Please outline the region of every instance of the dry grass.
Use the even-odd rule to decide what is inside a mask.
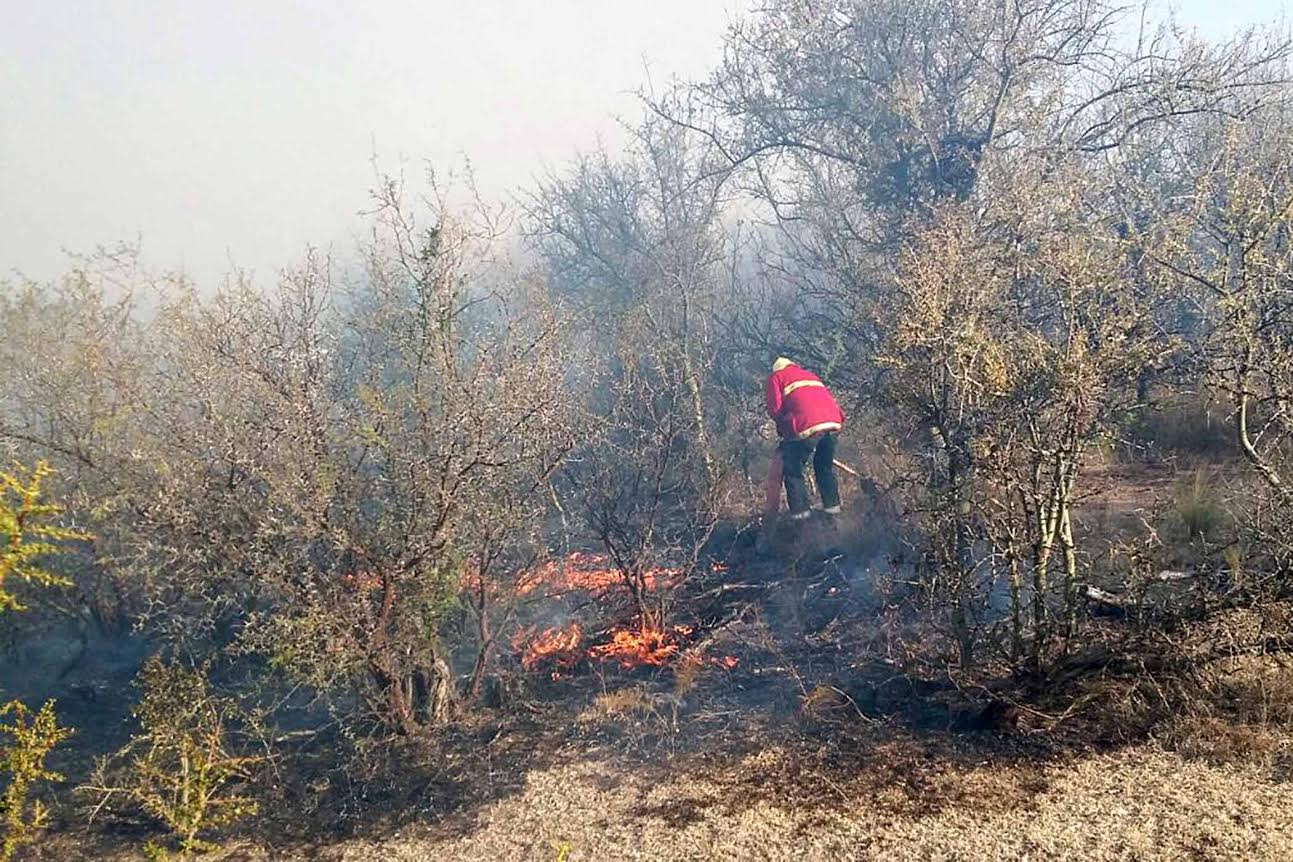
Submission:
[[[592,692],[579,713],[553,707],[527,732],[498,735],[484,762],[462,772],[452,792],[474,794],[470,804],[444,809],[432,785],[397,807],[417,812],[382,825],[365,819],[366,837],[294,849],[241,847],[229,860],[322,860],[326,862],[407,862],[436,859],[490,862],[614,860],[966,860],[1293,860],[1293,665],[1285,654],[1252,654],[1248,646],[1287,630],[1286,607],[1274,605],[1261,612],[1226,612],[1177,634],[1173,647],[1195,660],[1193,673],[1175,680],[1170,673],[1105,675],[1104,711],[1088,708],[1073,740],[1055,730],[1018,729],[1000,734],[908,729],[896,722],[864,720],[844,690],[822,683],[800,688],[779,718],[700,699],[690,704],[681,724],[677,705],[684,694],[693,698],[698,669],[684,668],[672,678]],[[1155,740],[1096,732],[1109,724],[1152,732]],[[1092,753],[1078,739],[1126,741],[1125,746]],[[59,858],[115,858],[80,846]],[[714,708],[727,717],[716,725],[701,719]],[[529,756],[509,757],[509,746],[527,750]],[[1121,703],[1128,714],[1108,713]]]
[[[320,860],[324,862],[412,862],[416,860],[748,860],[1133,860],[1293,860],[1293,659],[1282,645],[1293,630],[1293,602],[1221,611],[1152,637],[1091,639],[1089,665],[1074,656],[1073,677],[1062,672],[1022,720],[993,724],[1000,735],[953,728],[955,697],[943,687],[890,686],[872,703],[863,694],[889,682],[850,677],[846,657],[864,654],[871,627],[806,621],[800,583],[766,601],[790,595],[781,625],[804,627],[802,653],[774,638],[767,618],[728,631],[741,642],[741,673],[728,676],[697,656],[653,677],[563,679],[561,704],[526,704],[526,719],[506,729],[489,722],[459,731],[467,743],[462,767],[383,808],[382,823],[362,814],[355,824],[364,836],[291,850],[266,836],[272,850],[243,845],[228,860]],[[1129,518],[1146,493],[1166,497],[1172,481],[1151,475],[1144,485],[1117,502]],[[115,858],[77,846],[57,858]]]
[[[843,692],[828,685],[810,686],[797,701],[797,716],[805,728],[753,739],[735,728],[726,743],[665,763],[615,757],[599,747],[529,771],[517,793],[485,805],[466,822],[411,827],[381,842],[356,841],[327,848],[335,862],[411,862],[425,859],[552,860],[552,847],[569,845],[568,862],[587,860],[911,860],[1215,860],[1293,860],[1293,668],[1284,655],[1253,654],[1251,647],[1287,631],[1293,606],[1273,605],[1260,612],[1228,611],[1178,633],[1174,647],[1193,659],[1194,674],[1175,681],[1171,674],[1135,675],[1136,692],[1172,717],[1154,726],[1155,738],[1111,750],[1056,755],[1036,738],[916,733],[858,722]],[[596,697],[590,710],[602,721],[632,721],[660,699],[636,686]],[[811,728],[839,720],[857,729],[854,735],[815,734]],[[1116,697],[1135,712],[1136,697]]]
[[[1200,760],[1217,765],[1232,764],[1256,764],[1275,767],[1289,746],[1288,736],[1268,725],[1259,723],[1234,723],[1212,716],[1186,716],[1167,724],[1158,735],[1163,744],[1189,759]]]
[[[1293,667],[1284,656],[1240,655],[1215,662],[1201,673],[1201,688],[1204,695],[1189,702],[1183,712],[1156,729],[1155,735],[1163,744],[1188,758],[1199,759],[1215,764],[1254,764],[1273,768],[1293,756]]]
[[[492,805],[467,834],[454,837],[413,830],[376,844],[357,842],[332,848],[328,857],[343,862],[410,862],[429,859],[496,860],[551,860],[553,847],[570,844],[569,862],[596,860],[916,860],[1279,860],[1293,859],[1293,789],[1254,767],[1217,767],[1148,746],[1044,767],[995,766],[936,768],[913,785],[911,775],[892,775],[886,783],[849,782],[835,787],[841,804],[811,807],[786,803],[762,794],[733,799],[732,789],[788,768],[786,752],[771,749],[704,777],[683,773],[666,780],[592,759],[532,773],[522,794]],[[922,790],[935,795],[962,794],[958,802],[932,808],[918,804]]]
[[[632,686],[600,694],[594,697],[590,705],[575,720],[581,723],[592,723],[611,720],[622,720],[652,714],[656,708],[655,699],[644,686]]]

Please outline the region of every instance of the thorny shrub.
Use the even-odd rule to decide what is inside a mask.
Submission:
[[[395,180],[378,190],[371,238],[361,249],[363,269],[348,278],[324,255],[311,254],[269,291],[238,280],[205,297],[183,282],[139,285],[149,312],[123,308],[131,327],[101,327],[101,339],[84,345],[85,375],[65,384],[93,392],[110,370],[125,369],[107,393],[63,423],[60,404],[18,386],[25,379],[40,379],[38,326],[18,330],[2,356],[14,363],[14,380],[0,380],[0,439],[30,440],[83,475],[84,508],[106,520],[95,556],[129,578],[142,608],[135,621],[193,654],[229,648],[267,660],[283,676],[313,688],[353,735],[415,736],[448,721],[457,705],[478,695],[495,634],[483,608],[480,638],[455,639],[443,629],[473,568],[484,583],[518,569],[547,513],[549,481],[576,442],[578,417],[563,395],[564,329],[536,281],[509,260],[487,215],[458,218],[434,203],[416,217]],[[54,289],[23,292],[21,304],[28,318],[55,319],[68,308],[68,297]],[[123,340],[133,353],[107,370],[89,360],[119,350]],[[456,670],[481,655],[474,683],[461,686]],[[102,294],[77,294],[87,304],[110,305]]]
[[[256,812],[258,805],[240,787],[267,758],[239,753],[255,734],[256,722],[233,700],[212,691],[205,667],[190,667],[153,656],[144,664],[137,681],[142,694],[135,711],[141,730],[113,757],[101,761],[90,784],[80,789],[99,800],[90,818],[120,797],[166,825],[181,860],[218,846],[202,836]],[[151,841],[145,848],[150,859],[173,858],[169,850]]]
[[[1293,669],[1284,664],[1267,660],[1246,665],[1227,661],[1228,667],[1209,669],[1203,674],[1198,690],[1180,705],[1180,714],[1164,722],[1154,733],[1161,743],[1186,757],[1216,763],[1253,763],[1269,766],[1279,756],[1293,756],[1293,742],[1288,734],[1293,728]]]
[[[88,538],[86,534],[49,523],[63,512],[62,506],[43,501],[43,483],[53,470],[47,461],[39,461],[34,469],[28,470],[18,464],[9,472],[0,471],[0,611],[20,611],[26,609],[6,581],[14,580],[46,587],[69,586],[69,580],[38,565],[38,558],[58,551],[56,542]]]
[[[0,723],[0,734],[9,738],[0,745],[0,775],[7,781],[0,802],[0,860],[9,860],[18,848],[33,841],[37,832],[45,826],[48,810],[40,800],[29,802],[30,791],[38,781],[61,781],[63,776],[44,767],[47,754],[73,731],[58,724],[53,701],[47,701],[34,715],[20,700],[13,700],[0,707],[0,718],[10,717],[9,723]],[[16,465],[12,471],[0,473],[0,611],[18,612],[26,609],[6,581],[10,579],[46,587],[68,586],[68,580],[38,565],[38,558],[55,552],[59,541],[85,538],[84,534],[48,523],[63,512],[60,506],[42,501],[44,479],[52,472],[48,462],[40,461],[32,471]]]
[[[52,749],[67,738],[73,731],[58,724],[53,701],[47,701],[34,715],[22,702],[14,700],[0,708],[0,720],[9,716],[9,722],[0,722],[0,775],[7,782],[0,799],[0,860],[9,860],[18,848],[35,840],[36,835],[46,824],[49,810],[39,799],[29,800],[30,794],[36,784],[47,781],[61,781],[64,776],[45,767],[45,759]]]
[[[1039,672],[1083,646],[1082,587],[1114,547],[1077,517],[1092,459],[1149,389],[1145,372],[1181,365],[1234,412],[1234,441],[1264,487],[1243,519],[1246,547],[1271,549],[1245,568],[1273,570],[1287,587],[1293,537],[1293,341],[1289,329],[1293,179],[1286,106],[1288,39],[1181,44],[1165,30],[1124,52],[1114,8],[1102,1],[999,4],[772,1],[731,32],[723,64],[697,88],[656,101],[625,159],[588,157],[541,189],[530,212],[545,279],[510,265],[504,226],[456,220],[437,207],[420,222],[404,203],[398,182],[383,182],[361,266],[350,271],[315,253],[268,291],[240,277],[206,295],[179,278],[135,306],[109,302],[77,273],[69,290],[1,290],[0,445],[44,453],[88,476],[79,508],[107,522],[102,559],[139,585],[145,625],[204,650],[240,646],[328,699],[349,732],[417,737],[449,720],[459,702],[475,698],[509,601],[489,588],[548,542],[549,505],[567,521],[559,491],[623,576],[641,625],[662,630],[674,596],[651,588],[648,572],[663,566],[694,570],[713,535],[757,409],[757,381],[780,344],[824,376],[845,402],[864,405],[903,468],[894,471],[916,578],[903,604],[934,666],[968,668],[1000,653]],[[476,643],[444,632],[465,581],[475,586]],[[0,571],[0,608],[16,607],[2,575],[37,580],[28,545]],[[742,248],[730,230],[743,210],[770,227]],[[1200,510],[1189,530],[1210,537],[1210,516]],[[164,753],[178,743],[145,733]],[[75,318],[78,339],[58,338]]]

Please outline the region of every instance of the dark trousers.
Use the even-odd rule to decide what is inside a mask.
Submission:
[[[836,447],[836,433],[825,433],[809,439],[782,441],[779,446],[783,464],[783,478],[789,509],[792,515],[806,512],[811,508],[804,474],[807,461],[812,458],[816,483],[824,508],[838,507],[840,503],[838,484],[834,468],[834,459]]]

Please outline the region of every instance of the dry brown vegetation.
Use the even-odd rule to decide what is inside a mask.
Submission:
[[[29,479],[7,479],[0,562],[0,627],[13,660],[0,667],[5,698],[55,695],[78,734],[50,756],[100,807],[89,825],[69,789],[30,858],[210,852],[211,858],[764,859],[1281,859],[1292,853],[1293,656],[1293,161],[1288,34],[1271,29],[1217,44],[1162,28],[1124,39],[1136,16],[1101,0],[774,0],[730,30],[722,64],[705,80],[650,94],[622,152],[589,154],[540,181],[516,215],[378,178],[369,236],[348,260],[311,251],[270,287],[235,274],[218,290],[147,270],[133,250],[100,251],[55,284],[5,283],[0,291],[0,454],[40,468],[60,507],[39,507]],[[786,352],[820,373],[846,407],[847,515],[799,526],[758,513],[770,439],[757,397],[771,358]]]

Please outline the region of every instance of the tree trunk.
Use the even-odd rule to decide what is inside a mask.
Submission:
[[[1031,658],[1034,668],[1040,668],[1043,653],[1049,640],[1049,626],[1046,605],[1046,595],[1049,585],[1049,568],[1058,526],[1057,512],[1058,504],[1053,492],[1043,499],[1038,493],[1035,505],[1034,523],[1035,533],[1033,548],[1033,582],[1032,613],[1033,635],[1031,649]]]
[[[717,484],[717,467],[708,435],[703,396],[698,376],[694,368],[694,364],[687,350],[684,349],[682,358],[696,431],[696,441],[705,467],[710,490],[714,489]]]
[[[1064,586],[1065,596],[1064,607],[1065,621],[1064,634],[1066,641],[1072,637],[1075,630],[1078,592],[1077,587],[1077,565],[1068,494],[1065,493],[1060,503],[1061,507],[1059,526],[1059,538],[1063,553],[1064,571]]]
[[[1239,380],[1239,391],[1236,396],[1236,431],[1239,444],[1245,456],[1269,485],[1277,494],[1281,501],[1286,504],[1293,501],[1293,494],[1275,469],[1261,457],[1252,441],[1248,425],[1248,414],[1250,397],[1246,390],[1247,376],[1247,364],[1240,369]]]
[[[475,704],[480,696],[484,676],[489,666],[495,640],[491,624],[489,597],[481,575],[477,593],[478,605],[476,611],[479,649],[465,694],[466,703]]]
[[[425,712],[425,720],[426,726],[434,728],[445,726],[450,721],[454,704],[452,674],[447,662],[442,658],[436,657],[433,662]]]
[[[369,672],[382,697],[387,714],[384,720],[390,723],[406,736],[416,736],[420,729],[410,703],[404,679],[392,672],[376,659],[369,659]]]
[[[954,586],[954,608],[953,623],[957,636],[962,667],[971,667],[974,658],[973,607],[972,587],[974,566],[973,553],[972,505],[969,496],[969,485],[973,464],[968,445],[962,439],[944,437],[948,440],[948,456],[949,500],[953,522]]]
[[[1023,653],[1023,618],[1021,580],[1018,554],[1016,548],[1015,538],[1011,536],[1006,551],[1008,579],[1010,595],[1011,633],[1011,655],[1012,661],[1017,661]]]

